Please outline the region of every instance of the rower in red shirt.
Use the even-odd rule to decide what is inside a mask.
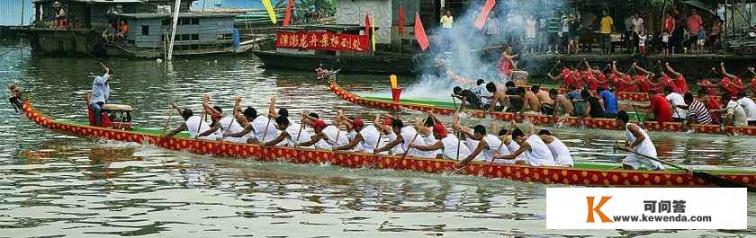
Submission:
[[[712,123],[716,124],[720,124],[721,122],[721,111],[722,109],[719,100],[717,100],[717,96],[708,95],[708,91],[702,88],[698,90],[698,95],[701,99],[702,102],[704,102],[706,107],[709,111],[710,115],[712,119]]]
[[[674,83],[670,77],[662,70],[659,75],[659,82],[655,83],[651,82],[651,78],[655,77],[655,74],[635,64],[632,65],[640,72],[648,76],[644,79],[655,88],[657,92],[663,92],[667,87],[672,88],[673,92],[680,92],[679,88]],[[648,88],[641,87],[641,91],[647,92]]]
[[[750,67],[749,66],[748,71],[750,74],[750,87],[752,92],[752,96],[756,97],[756,71],[754,67]]]
[[[672,117],[673,113],[671,104],[667,100],[662,94],[659,94],[653,89],[649,91],[649,100],[650,104],[647,106],[639,106],[640,108],[649,109],[655,116],[657,122],[661,124],[672,121]]]
[[[740,78],[734,75],[728,73],[725,68],[723,61],[720,65],[720,73],[725,77],[720,81],[719,85],[722,89],[725,92],[732,97],[737,97],[740,93],[745,91],[745,86]]]
[[[555,76],[551,75],[551,72],[547,73],[547,76],[552,80],[562,80],[562,84],[564,88],[570,88],[570,86],[575,86],[575,88],[578,88],[574,78],[575,78],[572,72],[569,68],[565,67],[561,70],[559,75]]]
[[[689,90],[685,77],[680,73],[676,71],[672,68],[668,62],[665,65],[667,70],[674,78],[674,83],[679,90],[679,93],[684,94],[688,92]]]
[[[615,84],[615,90],[618,92],[636,92],[638,88],[636,83],[629,74],[626,74],[618,71],[616,65],[616,61],[613,61],[611,66],[611,70],[617,79],[617,81]]]

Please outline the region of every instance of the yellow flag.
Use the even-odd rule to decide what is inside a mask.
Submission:
[[[372,35],[371,33],[372,50],[375,51],[376,49],[376,42],[375,25],[376,25],[373,17],[371,16],[371,31]]]
[[[273,24],[275,24],[277,23],[277,19],[276,14],[274,10],[270,0],[262,0],[262,2],[269,15],[270,18]]]

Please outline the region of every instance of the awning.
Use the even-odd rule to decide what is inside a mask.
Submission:
[[[708,12],[712,14],[714,14],[714,10],[713,12],[712,7],[707,4],[697,0],[689,0],[684,2],[684,4],[686,4]]]

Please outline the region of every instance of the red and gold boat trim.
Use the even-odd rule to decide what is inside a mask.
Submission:
[[[442,115],[451,115],[456,111],[453,109],[436,107],[425,104],[399,103],[381,101],[361,98],[360,96],[352,94],[340,87],[335,82],[331,82],[330,88],[337,96],[349,102],[357,105],[385,110],[389,110],[396,111],[402,108],[418,111]],[[577,117],[569,117],[561,122],[561,126],[583,128],[614,130],[619,130],[620,128],[617,121],[613,119],[591,118],[582,119]],[[729,126],[722,130],[719,125],[694,125],[692,126],[696,133],[719,134],[726,134],[724,133],[743,135],[756,136],[756,127],[737,127]],[[520,116],[513,113],[497,112],[487,114],[493,118],[505,121],[511,121],[518,117],[526,117],[533,123],[537,125],[554,125],[556,118],[543,115],[524,115]],[[683,124],[676,122],[665,123],[662,125],[654,121],[646,121],[644,124],[645,129],[651,131],[674,132],[684,132]],[[487,113],[482,111],[472,111],[467,113],[471,116],[481,118],[486,117]]]
[[[297,148],[279,147],[264,147],[254,144],[245,144],[181,138],[170,138],[130,131],[56,122],[35,110],[27,100],[22,107],[26,116],[35,123],[52,130],[76,136],[149,144],[167,149],[185,151],[198,154],[225,156],[241,159],[252,158],[259,160],[282,160],[294,163],[304,163],[317,164],[324,163],[351,168],[367,167],[384,169],[407,170],[432,173],[439,173],[457,170],[457,161],[414,158],[403,158],[395,156],[382,156],[370,154],[350,152],[336,152]],[[714,186],[684,171],[645,171],[586,169],[558,167],[533,167],[521,165],[506,165],[473,163],[463,169],[458,173],[491,178],[498,178],[528,182],[590,186],[675,187],[687,187]],[[719,175],[725,178],[756,187],[756,173],[743,172],[742,174],[733,174]]]

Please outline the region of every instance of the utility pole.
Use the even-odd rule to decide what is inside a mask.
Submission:
[[[21,19],[19,27],[21,27],[21,29],[24,25],[24,17],[25,5],[25,1],[27,0],[20,0],[21,2],[21,6],[20,21]]]
[[[175,0],[175,4],[172,22],[172,28],[170,41],[168,51],[166,58],[167,62],[172,60],[173,47],[174,47],[176,31],[177,31],[178,18],[179,14],[180,2],[182,0]]]

